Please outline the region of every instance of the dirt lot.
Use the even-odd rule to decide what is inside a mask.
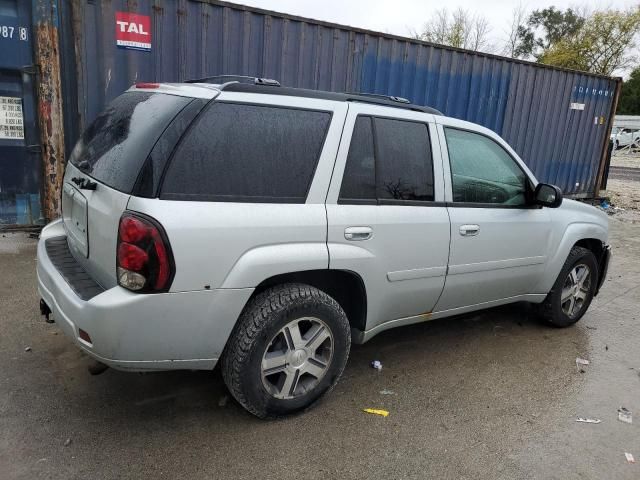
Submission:
[[[50,479],[234,478],[287,479],[291,478],[586,479],[640,479],[640,224],[617,220],[618,214],[610,219],[614,254],[608,281],[583,320],[573,328],[558,330],[538,324],[526,305],[516,305],[458,318],[431,322],[385,332],[366,344],[353,349],[344,377],[331,395],[309,413],[276,422],[259,421],[243,411],[228,395],[218,372],[177,372],[140,375],[109,370],[100,376],[87,375],[88,360],[52,325],[45,324],[38,315],[35,269],[35,241],[17,233],[0,239],[0,480],[45,478]],[[617,408],[623,405],[636,415],[632,425],[617,420]],[[364,407],[385,408],[392,413],[386,418],[361,413]],[[578,355],[591,361],[582,374],[575,368]],[[576,423],[576,416],[602,419],[600,424]],[[383,361],[381,373],[368,367],[372,359]],[[624,453],[632,453],[639,463],[627,464]]]
[[[610,173],[607,185],[607,189],[600,192],[601,196],[610,198],[613,207],[609,213],[614,215],[621,220],[633,222],[640,222],[640,153],[634,155],[623,152],[619,152],[612,157]]]

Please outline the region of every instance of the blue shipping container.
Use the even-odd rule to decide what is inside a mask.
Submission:
[[[0,228],[17,224],[21,225],[45,222],[41,214],[40,199],[42,168],[34,90],[35,71],[33,65],[31,17],[31,6],[29,2],[14,0],[0,0]]]
[[[406,97],[415,103],[435,107],[447,115],[479,123],[499,133],[521,156],[540,180],[557,184],[567,193],[579,197],[597,196],[605,149],[621,80],[561,69],[490,55],[434,45],[410,39],[212,0],[115,0],[107,2],[66,0],[61,3],[61,14],[70,24],[66,29],[63,23],[61,43],[75,50],[75,62],[64,61],[63,80],[65,87],[65,133],[67,153],[80,132],[111,100],[137,81],[179,81],[221,74],[236,74],[273,78],[288,86],[335,91],[366,92]],[[137,50],[116,46],[116,12],[134,13],[148,17],[150,50]]]

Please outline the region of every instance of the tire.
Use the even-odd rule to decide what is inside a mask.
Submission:
[[[594,254],[586,248],[574,246],[571,251],[551,290],[543,302],[538,307],[539,316],[548,324],[561,328],[571,326],[581,319],[589,307],[597,287],[598,273],[598,266]],[[585,266],[589,276],[584,279],[581,275]],[[571,288],[575,294],[569,295]],[[563,291],[566,295],[563,302]]]
[[[222,372],[225,383],[233,396],[247,411],[260,418],[276,418],[305,410],[314,404],[334,387],[342,373],[347,361],[351,343],[350,326],[344,311],[334,299],[319,289],[305,284],[285,284],[270,288],[251,299],[243,311],[231,335],[222,358]]]

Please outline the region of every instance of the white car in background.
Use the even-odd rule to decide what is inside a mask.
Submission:
[[[610,138],[614,142],[614,146],[616,149],[634,144],[637,146],[640,146],[640,130],[638,129],[622,128],[614,127]]]

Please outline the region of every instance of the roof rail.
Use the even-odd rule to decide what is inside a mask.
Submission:
[[[370,94],[348,94],[288,87],[282,87],[275,89],[259,84],[243,82],[229,82],[218,88],[226,91],[252,93],[258,93],[287,96],[293,96],[347,102],[359,102],[410,110],[437,115],[443,115],[440,111],[430,107],[412,104],[407,100],[400,97],[390,97],[382,95]]]
[[[265,78],[236,75],[218,75],[216,76],[212,76],[196,79],[186,80],[185,83],[201,83],[222,84],[237,83],[258,85],[271,86],[280,86],[280,84],[277,80]]]
[[[387,100],[400,103],[408,104],[412,103],[407,99],[402,97],[385,95],[372,93],[352,92],[344,92],[348,95],[354,95],[360,97],[369,97]]]

